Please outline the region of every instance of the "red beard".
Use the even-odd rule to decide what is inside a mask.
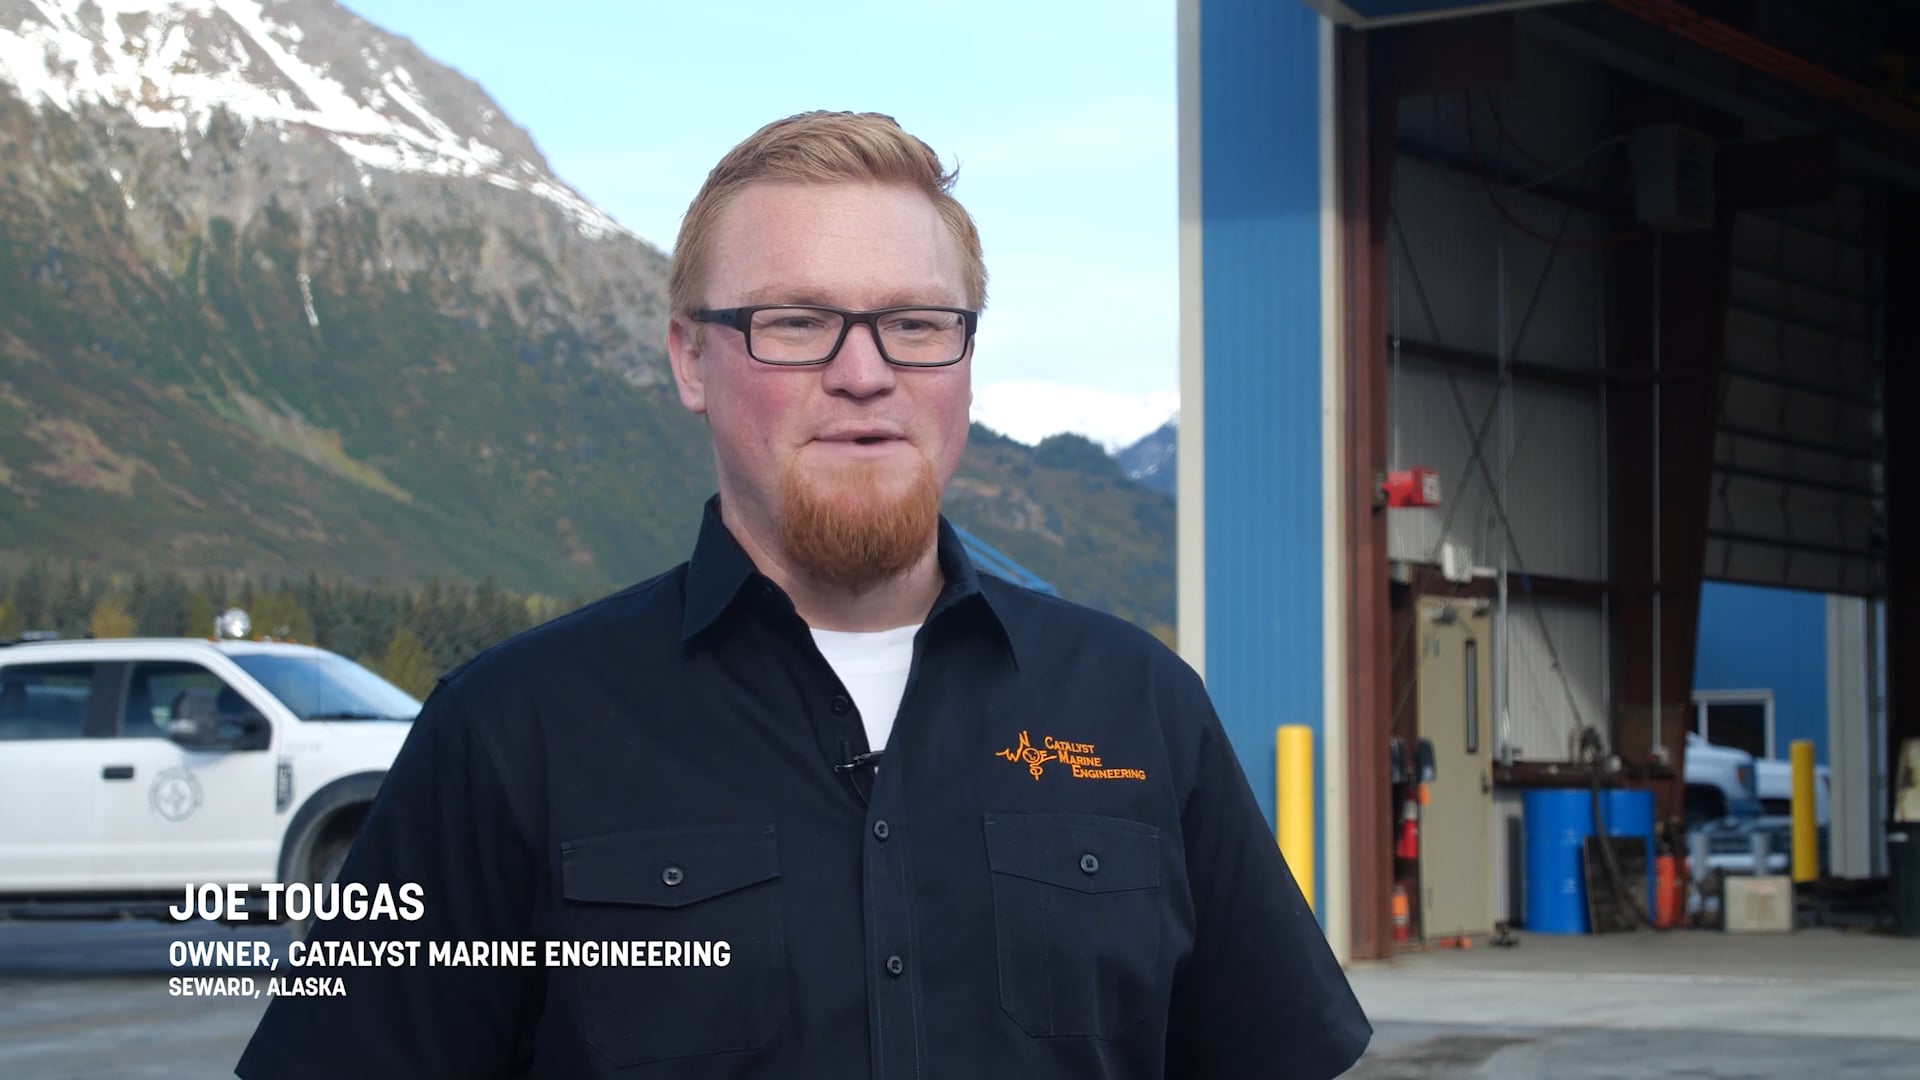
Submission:
[[[941,494],[931,463],[917,455],[912,475],[904,484],[893,476],[895,469],[872,463],[837,464],[826,469],[807,469],[795,462],[782,477],[780,527],[783,545],[799,570],[824,583],[856,592],[902,575],[917,564],[936,540]]]

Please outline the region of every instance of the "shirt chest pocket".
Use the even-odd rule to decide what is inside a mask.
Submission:
[[[559,938],[627,947],[630,955],[597,965],[584,964],[554,973],[570,983],[587,1041],[616,1066],[757,1048],[771,1039],[788,1014],[790,1002],[776,833],[773,826],[722,826],[633,832],[573,839],[561,846],[563,905]]]
[[[1128,820],[1080,813],[987,814],[984,827],[993,894],[1000,999],[1003,1010],[1032,1036],[1086,1035],[1112,1039],[1143,1018],[1162,997],[1160,962],[1160,840],[1157,828]]]

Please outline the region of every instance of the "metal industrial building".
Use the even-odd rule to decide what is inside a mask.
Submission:
[[[1257,791],[1273,811],[1276,727],[1302,724],[1314,730],[1314,852],[1309,895],[1339,956],[1389,956],[1398,804],[1390,748],[1431,741],[1437,766],[1422,838],[1448,846],[1428,920],[1472,933],[1519,913],[1510,868],[1521,791],[1587,783],[1589,752],[1619,757],[1627,784],[1653,788],[1664,816],[1679,816],[1703,582],[1780,586],[1826,595],[1837,688],[1828,688],[1831,747],[1870,774],[1836,794],[1835,825],[1871,839],[1891,809],[1883,772],[1903,739],[1920,736],[1920,689],[1903,690],[1902,671],[1920,671],[1914,577],[1890,557],[1913,517],[1891,483],[1915,448],[1895,414],[1916,332],[1920,166],[1920,25],[1910,4],[1841,0],[1599,0],[1468,4],[1444,0],[1179,0],[1182,365],[1179,471],[1179,650],[1204,676]],[[1438,472],[1438,506],[1387,506],[1388,475],[1418,466]],[[1872,860],[1836,873],[1883,873]]]

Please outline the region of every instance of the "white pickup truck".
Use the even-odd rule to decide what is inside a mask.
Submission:
[[[1728,873],[1746,874],[1755,873],[1751,836],[1756,830],[1769,834],[1768,873],[1787,873],[1791,859],[1791,819],[1792,773],[1791,762],[1756,758],[1742,750],[1708,743],[1697,734],[1689,732],[1685,754],[1686,812],[1688,829],[1705,831],[1709,838],[1708,867]],[[1824,766],[1815,766],[1815,824],[1822,837],[1823,862],[1831,799],[1829,770]]]
[[[1697,734],[1689,732],[1686,739],[1684,772],[1686,821],[1690,828],[1730,818],[1754,818],[1762,813],[1758,792],[1755,758],[1745,751],[1708,743]]]
[[[345,657],[318,648],[265,641],[186,638],[44,641],[0,645],[0,917],[163,917],[189,884],[331,882],[420,706],[417,700]]]
[[[1757,794],[1762,807],[1763,816],[1776,817],[1790,817],[1792,800],[1792,766],[1790,761],[1774,759],[1760,759],[1755,761]],[[1831,793],[1830,773],[1827,767],[1816,765],[1814,771],[1815,817],[1817,826],[1823,828],[1829,825]]]

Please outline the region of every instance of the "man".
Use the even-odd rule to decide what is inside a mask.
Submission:
[[[351,1077],[1179,1078],[1332,1077],[1356,1061],[1371,1032],[1273,841],[1197,675],[1151,636],[1119,620],[976,573],[939,507],[968,433],[970,364],[986,280],[977,233],[934,152],[881,115],[813,112],[768,125],[722,159],[689,209],[675,251],[668,346],[680,396],[712,429],[719,483],[689,563],[488,651],[442,680],[426,705],[343,869],[343,881],[422,885],[426,913],[415,923],[329,922],[316,940],[641,943],[612,965],[582,951],[542,966],[337,967],[345,996],[274,1001],[239,1066],[242,1077]]]

